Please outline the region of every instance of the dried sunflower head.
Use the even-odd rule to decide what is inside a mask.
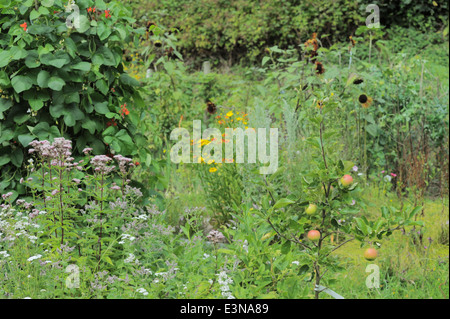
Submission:
[[[315,65],[315,69],[317,74],[322,74],[326,71],[325,70],[322,63],[320,62],[316,62]]]
[[[210,101],[209,101],[205,104],[207,104],[207,109],[206,109],[208,113],[212,114],[216,113],[217,109],[216,105]]]
[[[361,94],[358,99],[363,108],[368,108],[372,104],[373,100],[372,98],[364,94]]]

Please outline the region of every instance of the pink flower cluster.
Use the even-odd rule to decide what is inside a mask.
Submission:
[[[215,230],[211,230],[208,236],[207,235],[207,239],[214,243],[217,243],[222,241],[226,238],[225,237],[220,231]]]
[[[115,155],[114,158],[119,162],[119,166],[120,170],[123,175],[126,175],[127,171],[127,164],[134,167],[135,166],[132,162],[132,159],[125,157],[121,155]]]
[[[82,171],[82,167],[78,165],[83,162],[82,160],[77,163],[70,163],[75,159],[71,157],[72,153],[72,141],[66,139],[62,137],[54,139],[53,144],[46,140],[40,141],[34,140],[28,144],[34,148],[29,149],[29,155],[35,152],[44,159],[49,160],[52,166],[66,166],[69,171],[71,167],[77,167],[75,168]]]
[[[90,162],[94,167],[94,170],[102,174],[108,174],[112,171],[114,170],[115,166],[107,166],[107,164],[113,160],[109,157],[105,155],[97,155],[92,158]]]
[[[45,158],[56,159],[60,160],[67,159],[71,158],[72,150],[72,141],[66,139],[62,137],[58,138],[55,138],[52,144],[47,140],[41,141],[34,140],[28,144],[34,148],[28,150],[30,154],[37,151],[39,155]]]

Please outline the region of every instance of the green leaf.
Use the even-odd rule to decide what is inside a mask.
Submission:
[[[11,82],[6,72],[4,71],[0,71],[0,86],[7,87],[9,86]]]
[[[96,86],[100,91],[103,95],[107,95],[109,91],[109,88],[105,80],[101,79],[100,79],[96,81]]]
[[[367,236],[369,232],[368,231],[367,225],[364,222],[361,218],[355,218],[355,220],[359,229],[360,229],[365,236]]]
[[[40,58],[41,63],[45,65],[49,65],[54,67],[57,68],[61,68],[65,65],[69,63],[70,63],[70,58],[68,54],[64,52],[59,51],[55,54],[49,53],[43,54]]]
[[[128,145],[133,144],[133,142],[131,138],[128,134],[126,130],[125,129],[121,129],[115,136],[121,141]]]
[[[28,113],[22,112],[21,113],[17,113],[14,117],[14,122],[18,124],[22,124],[27,121],[30,117]]]
[[[17,167],[19,167],[22,165],[23,161],[23,153],[22,149],[18,148],[11,154],[11,163]]]
[[[58,91],[60,91],[66,83],[64,80],[59,77],[55,76],[52,76],[48,81],[48,87],[53,90]]]
[[[38,18],[41,14],[42,13],[40,13],[34,9],[33,9],[30,14],[30,20],[34,20]]]
[[[262,62],[262,66],[264,66],[270,59],[270,57],[266,56],[264,58],[263,56]]]
[[[66,49],[67,53],[73,58],[75,58],[77,55],[77,47],[74,41],[70,37],[66,37],[64,40],[64,42]]]
[[[89,134],[94,134],[96,130],[96,123],[95,121],[91,119],[86,119],[88,120],[84,121],[83,120],[82,127],[86,129],[91,133]]]
[[[0,68],[2,68],[7,65],[8,65],[11,58],[9,51],[5,50],[0,52]]]
[[[106,113],[110,112],[108,106],[108,102],[106,101],[104,102],[99,102],[94,105],[94,109],[95,109],[97,113],[104,114],[108,114]]]
[[[9,53],[11,57],[11,60],[20,60],[27,57],[28,54],[26,50],[21,47],[17,46],[12,46],[9,52]]]
[[[382,208],[381,206],[382,216],[383,218],[388,219],[389,219],[390,215],[389,209],[387,207],[383,206]]]
[[[31,88],[33,83],[32,79],[28,76],[26,76],[18,75],[11,79],[11,83],[14,89],[17,93],[20,93]]]
[[[102,42],[104,40],[111,34],[111,28],[104,23],[105,22],[100,21],[98,24],[97,29],[97,34]]]
[[[79,70],[87,72],[90,71],[91,67],[91,63],[82,61],[83,62],[79,62],[71,66],[71,68],[75,70]]]
[[[54,0],[42,0],[41,3],[44,7],[49,7],[53,6],[54,2]]]
[[[281,198],[283,199],[278,200],[273,207],[275,209],[281,208],[289,205],[295,203],[295,201],[285,198]]]
[[[49,124],[46,122],[41,122],[35,126],[31,131],[34,135],[35,135],[41,140],[47,139],[51,137],[55,137],[60,136],[59,129],[55,126],[49,127]]]
[[[413,217],[421,211],[423,207],[422,206],[418,206],[414,208],[409,215],[409,219],[413,218]]]
[[[39,62],[39,57],[37,51],[32,51],[34,52],[29,52],[28,55],[25,60],[25,63],[28,68],[35,68],[40,66],[41,64],[40,60]]]
[[[226,249],[223,248],[219,249],[218,248],[217,252],[220,253],[231,255],[235,255],[236,253],[236,252],[230,249]]]
[[[378,136],[378,126],[375,124],[371,124],[366,126],[366,131],[371,135],[374,137]]]
[[[115,66],[117,64],[113,54],[109,48],[102,46],[95,53],[92,57],[92,63],[96,65],[100,65]]]
[[[67,104],[76,103],[77,105],[80,101],[80,96],[78,92],[71,92],[73,93],[68,93],[65,97],[64,103],[65,102]]]
[[[34,25],[30,25],[27,29],[27,32],[32,35],[47,35],[52,34],[55,30],[55,28],[53,27],[48,26],[39,24],[32,24]]]
[[[0,113],[1,113],[9,109],[13,106],[13,102],[12,100],[8,100],[3,98],[0,98]]]
[[[79,24],[75,24],[72,19],[72,21],[78,33],[85,33],[90,27],[90,20],[84,15],[81,14],[77,17],[79,17]]]
[[[38,75],[37,77],[37,81],[38,85],[42,88],[48,88],[48,84],[50,77],[50,73],[44,70],[41,70]]]
[[[120,82],[121,82],[126,85],[133,86],[138,86],[141,84],[137,80],[129,76],[128,74],[124,73],[122,74],[121,74],[119,78]]]
[[[1,0],[0,3],[0,8],[8,8],[10,6],[11,2],[10,0]]]
[[[10,156],[5,154],[5,155],[0,156],[0,166],[1,166],[5,165],[11,161],[11,160]]]
[[[42,15],[48,15],[50,13],[48,9],[42,6],[40,8],[39,6],[38,12]]]
[[[43,101],[40,99],[29,99],[28,102],[30,106],[33,111],[37,111],[43,107],[44,105]]]
[[[19,142],[25,147],[27,147],[31,141],[32,141],[36,138],[32,135],[28,134],[21,134],[23,135],[19,135],[18,138]]]

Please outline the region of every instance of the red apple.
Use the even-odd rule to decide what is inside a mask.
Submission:
[[[378,255],[377,250],[373,248],[369,248],[365,250],[364,254],[364,258],[369,261],[372,261],[376,259]]]
[[[343,176],[340,181],[343,186],[346,187],[350,186],[353,182],[353,180],[352,176],[346,174],[346,175]]]
[[[311,215],[315,214],[317,210],[317,205],[313,204],[309,204],[309,205],[306,209],[306,211],[305,209],[306,214]]]
[[[307,235],[307,238],[312,241],[318,241],[320,239],[320,235],[321,235],[319,231],[315,230],[310,230]]]

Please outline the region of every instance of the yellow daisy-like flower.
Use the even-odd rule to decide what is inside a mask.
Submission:
[[[217,171],[217,168],[213,167],[208,170],[210,171],[208,172],[213,173]]]
[[[210,160],[206,163],[209,165],[215,162],[212,158],[211,160]]]
[[[203,157],[200,156],[198,159],[198,163],[204,163],[204,161]]]
[[[230,111],[225,115],[228,117],[229,117],[233,116],[233,112],[231,111]]]
[[[201,146],[208,145],[211,141],[203,139],[201,141]]]

